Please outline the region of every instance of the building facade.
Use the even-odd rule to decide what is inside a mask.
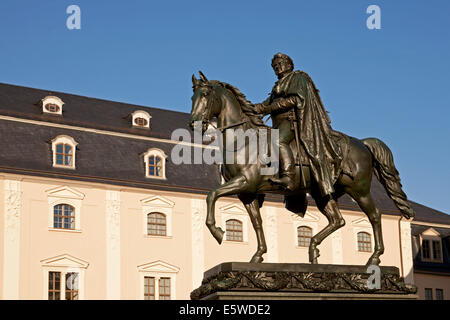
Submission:
[[[223,245],[218,245],[205,226],[207,192],[222,182],[216,165],[200,164],[175,164],[171,158],[173,148],[179,144],[170,137],[175,129],[185,128],[189,120],[189,114],[4,84],[0,85],[0,231],[0,299],[189,299],[189,293],[200,285],[204,271],[224,261],[249,261],[256,249],[256,238],[249,218],[243,205],[235,197],[221,198],[216,205],[216,222],[226,231]],[[408,283],[415,283],[419,288],[419,296],[449,299],[450,285],[448,242],[450,219],[448,215],[412,202],[417,217],[412,221],[403,219],[377,180],[373,182],[373,196],[382,216],[383,237],[386,249],[380,265],[397,266]],[[280,196],[267,196],[261,211],[268,249],[264,262],[308,262],[309,239],[327,225],[327,220],[315,207],[312,199],[305,217],[300,217],[286,210]],[[373,232],[368,219],[351,199],[345,196],[339,203],[346,225],[320,244],[321,254],[318,263],[337,264],[365,264],[373,250]],[[193,150],[206,150],[210,146],[184,142]]]

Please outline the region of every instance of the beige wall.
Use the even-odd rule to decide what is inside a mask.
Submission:
[[[64,180],[2,174],[0,193],[0,230],[4,230],[5,203],[4,194],[4,181],[19,179],[21,191],[18,287],[18,299],[47,299],[45,276],[47,269],[42,265],[44,260],[66,254],[82,268],[84,276],[84,299],[142,299],[141,272],[154,271],[168,272],[176,277],[176,299],[188,299],[191,291],[199,285],[204,271],[222,262],[231,261],[249,261],[256,250],[256,238],[249,218],[241,203],[237,199],[229,198],[219,200],[216,205],[216,222],[225,230],[224,222],[227,217],[237,218],[244,222],[246,242],[238,243],[225,240],[222,245],[218,245],[204,225],[206,212],[205,196],[179,193],[154,191]],[[269,252],[265,256],[265,262],[308,262],[308,249],[296,247],[296,226],[304,225],[312,227],[315,234],[327,225],[327,220],[316,208],[310,207],[306,216],[302,219],[284,209],[282,204],[266,202],[261,209]],[[365,264],[372,253],[357,252],[356,233],[363,230],[372,233],[370,224],[364,214],[342,210],[346,225],[338,232],[326,239],[320,246],[319,263],[352,264]],[[81,206],[79,231],[75,232],[50,229],[52,212],[49,198],[59,196],[67,197]],[[386,249],[380,264],[398,266],[402,272],[401,245],[399,227],[399,218],[395,216],[382,216],[384,241]],[[143,204],[157,207],[171,213],[172,235],[165,237],[146,236]],[[3,235],[0,239],[0,275],[5,276],[4,265],[13,266],[7,259],[13,253],[5,253]],[[0,284],[0,298],[13,298],[2,296],[3,292],[10,289]],[[68,187],[62,191],[58,187]]]
[[[436,299],[436,289],[443,289],[444,300],[450,300],[450,276],[444,276],[422,273],[414,272],[415,285],[417,286],[418,290],[419,299],[425,299],[425,288],[431,288],[433,292],[433,299]]]

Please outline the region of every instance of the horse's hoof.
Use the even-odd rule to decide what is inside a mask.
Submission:
[[[317,258],[316,258],[312,260],[311,263],[312,264],[318,264],[318,262]]]
[[[254,255],[250,261],[250,263],[262,263],[263,259],[262,256],[256,255]]]
[[[216,239],[219,244],[221,244],[223,240],[223,236],[225,232],[219,227],[218,227],[216,228],[215,229],[213,235],[215,239]]]
[[[381,263],[381,260],[377,257],[371,257],[366,264],[366,266],[374,265],[378,265],[377,266]]]

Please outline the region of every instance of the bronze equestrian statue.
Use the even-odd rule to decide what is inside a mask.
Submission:
[[[336,201],[346,193],[352,197],[368,217],[374,232],[375,248],[366,265],[378,265],[384,250],[381,226],[381,214],[376,208],[370,193],[372,173],[374,173],[404,217],[409,219],[415,215],[402,188],[398,172],[395,167],[391,150],[377,138],[357,139],[331,129],[330,122],[315,85],[307,74],[301,71],[293,71],[293,64],[290,58],[282,54],[276,54],[272,62],[272,66],[279,79],[275,85],[268,100],[260,104],[252,105],[237,88],[229,84],[214,80],[209,81],[200,71],[200,80],[192,76],[193,88],[191,119],[190,125],[193,129],[195,121],[202,121],[202,131],[206,130],[212,119],[217,119],[217,126],[222,132],[222,140],[226,139],[226,129],[242,129],[242,130],[267,128],[262,121],[261,114],[272,113],[274,127],[280,131],[279,147],[280,151],[281,172],[272,176],[261,174],[261,169],[271,165],[263,163],[258,159],[257,163],[247,162],[242,164],[225,162],[222,166],[222,174],[226,182],[208,193],[206,225],[218,243],[222,242],[224,231],[215,225],[215,203],[219,197],[237,195],[246,208],[256,233],[258,244],[257,249],[250,262],[263,262],[262,256],[267,250],[259,208],[263,205],[265,193],[276,193],[284,195],[287,209],[303,217],[307,207],[307,192],[313,197],[319,210],[327,217],[329,224],[311,239],[309,250],[309,259],[311,263],[318,263],[319,251],[317,247],[325,238],[345,224]],[[244,149],[249,150],[248,142]]]

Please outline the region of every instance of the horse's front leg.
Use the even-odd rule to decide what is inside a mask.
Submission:
[[[260,209],[258,199],[256,195],[252,195],[246,196],[247,195],[242,195],[238,198],[243,202],[250,217],[251,221],[256,233],[258,244],[257,251],[253,256],[250,262],[253,263],[262,263],[263,259],[262,255],[267,252],[267,247],[264,234],[263,227],[262,219],[260,213]]]
[[[220,227],[216,227],[215,214],[215,204],[218,199],[223,196],[232,195],[237,194],[245,190],[248,186],[246,178],[243,176],[236,176],[231,179],[226,183],[208,193],[206,201],[207,201],[207,213],[206,224],[211,233],[220,245],[222,243],[224,231]]]

